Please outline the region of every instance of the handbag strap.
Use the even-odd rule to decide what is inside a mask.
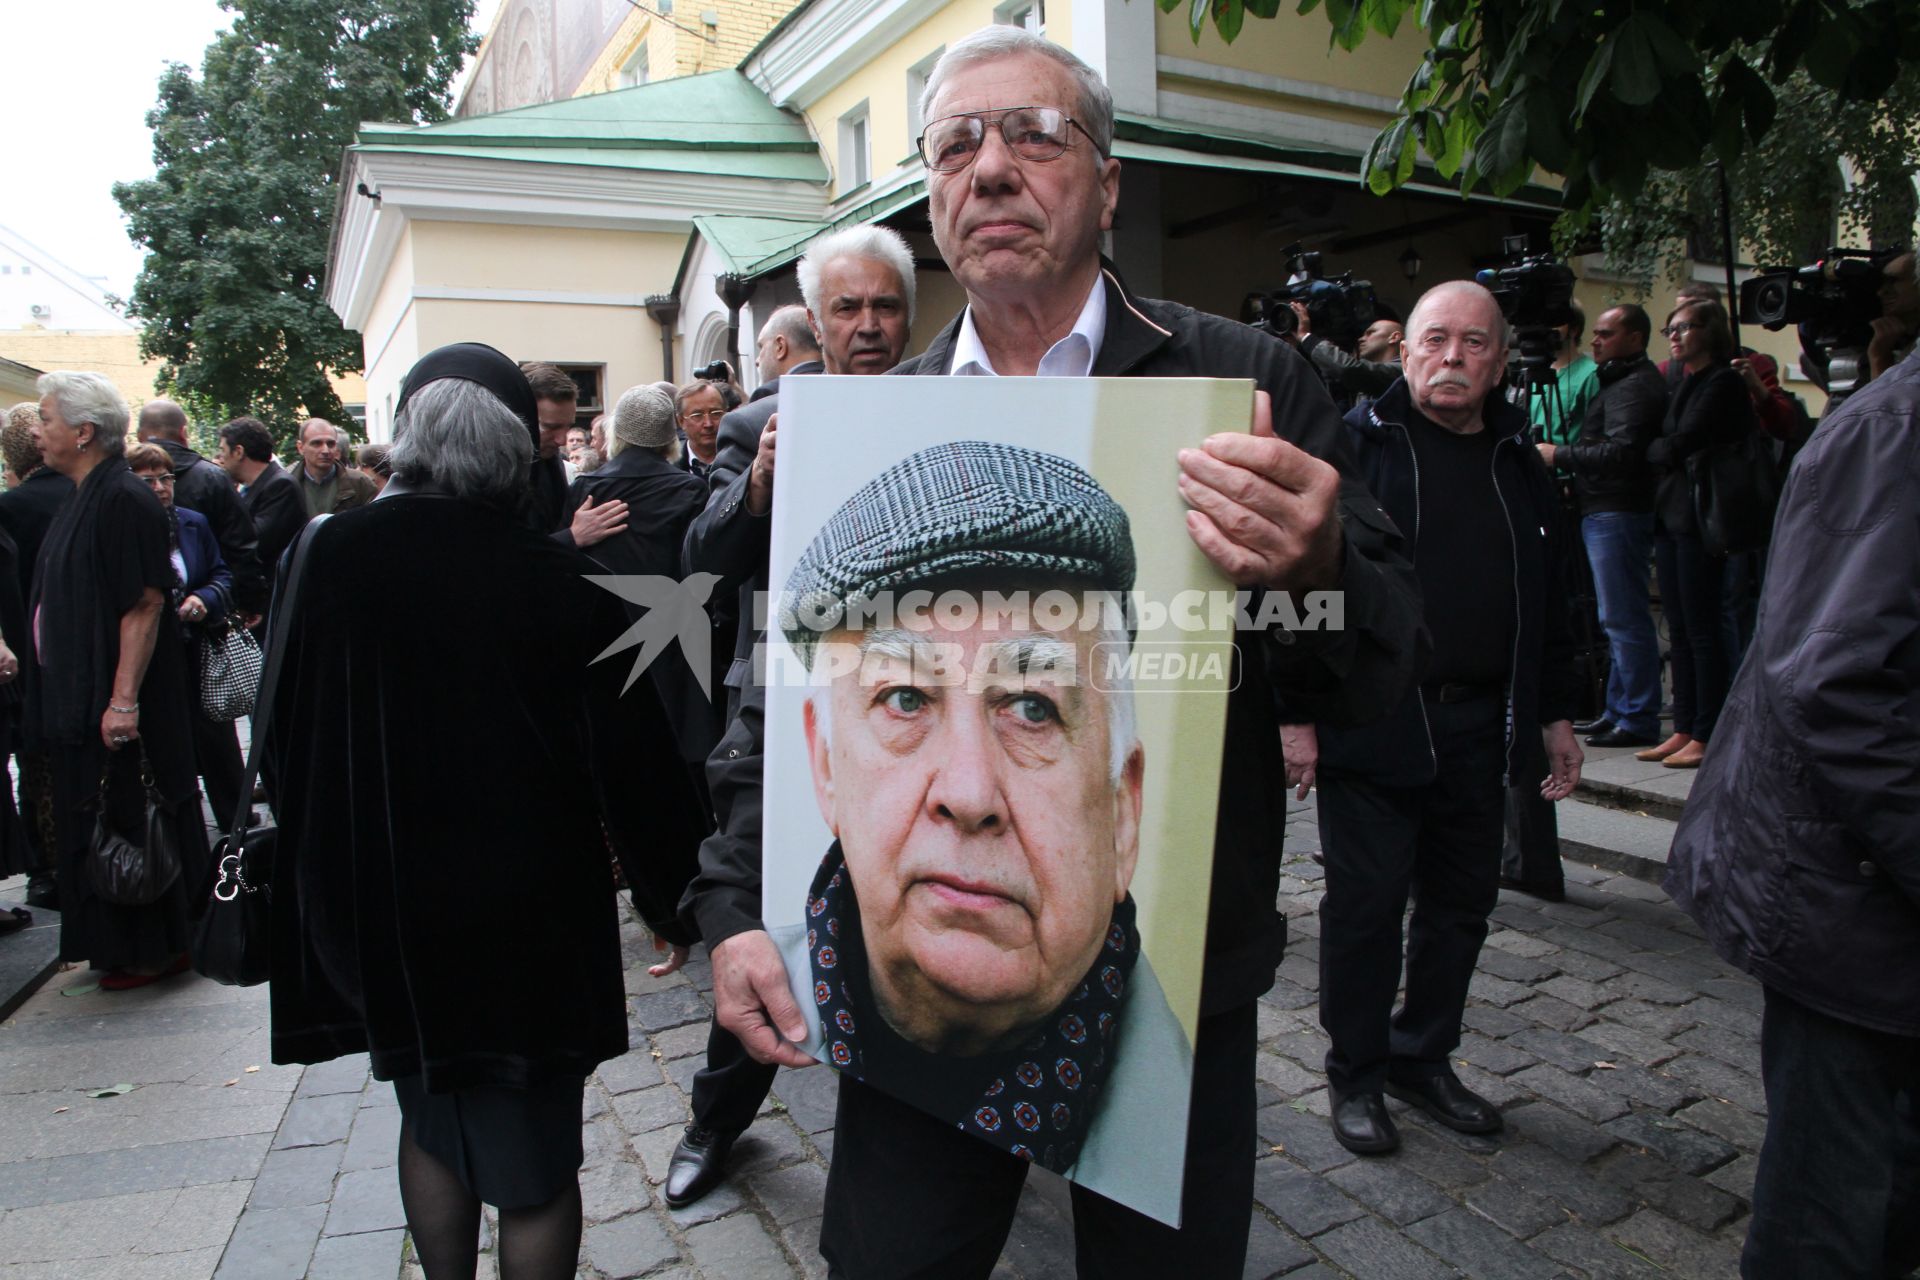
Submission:
[[[257,781],[262,749],[280,675],[293,608],[303,577],[309,547],[316,529],[330,516],[322,514],[312,517],[294,541],[285,576],[270,605],[271,616],[261,683],[251,724],[249,748],[238,800],[239,807],[230,831],[237,835],[249,829],[253,792]]]

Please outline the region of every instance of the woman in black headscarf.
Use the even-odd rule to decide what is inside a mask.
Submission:
[[[36,663],[28,701],[29,742],[49,751],[61,895],[62,957],[108,970],[99,985],[112,991],[140,986],[186,968],[189,892],[204,883],[208,853],[195,782],[183,662],[177,629],[160,625],[173,576],[166,512],[124,461],[128,408],[111,382],[97,373],[58,372],[42,376],[40,437],[46,464],[72,481],[76,489],[50,527],[41,549],[28,626]],[[181,875],[157,901],[141,908],[111,904],[95,896],[85,869],[97,795],[109,797],[109,817],[124,834],[140,830],[145,804],[140,775],[143,756],[171,813],[181,855]]]
[[[472,1277],[481,1203],[497,1206],[502,1277],[573,1277],[578,1256],[583,1077],[627,1048],[622,955],[607,846],[619,857],[641,915],[676,945],[692,941],[671,923],[705,828],[650,681],[621,694],[627,661],[593,661],[628,625],[619,598],[587,580],[592,562],[516,520],[538,437],[533,393],[517,367],[493,349],[465,343],[427,355],[402,385],[391,483],[379,501],[311,526],[273,612],[286,631],[264,736],[280,836],[273,883],[272,1044],[276,1062],[312,1062],[368,1051],[376,1078],[393,1080],[402,1112],[398,1175],[410,1230],[429,1280]],[[589,780],[596,804],[554,803]]]

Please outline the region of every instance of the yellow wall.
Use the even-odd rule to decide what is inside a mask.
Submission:
[[[805,111],[835,180],[834,194],[837,199],[850,189],[841,182],[839,119],[863,100],[868,101],[872,181],[877,185],[897,174],[900,162],[914,155],[915,139],[909,129],[910,115],[907,87],[907,70],[937,50],[993,22],[993,5],[987,0],[958,0],[932,15]]]
[[[138,353],[139,335],[135,332],[96,332],[30,329],[0,331],[0,356],[46,371],[70,370],[99,372],[109,378],[133,408],[157,396],[155,380],[163,364],[160,360],[142,361]]]
[[[1189,33],[1186,4],[1157,16],[1157,46],[1160,54],[1398,99],[1427,46],[1423,35],[1410,20],[1405,20],[1392,40],[1372,31],[1353,53],[1330,46],[1330,26],[1323,8],[1302,16],[1285,4],[1275,19],[1248,19],[1233,44],[1225,43],[1209,21],[1196,46]]]
[[[419,221],[412,226],[413,284],[457,287],[607,293],[655,293],[669,288],[686,245],[685,233],[649,233],[482,223]]]
[[[618,79],[620,71],[642,40],[648,41],[649,79],[661,78],[672,72],[662,69],[671,65],[672,28],[661,22],[656,33],[652,14],[635,8],[626,17],[574,91],[575,97],[622,88]]]

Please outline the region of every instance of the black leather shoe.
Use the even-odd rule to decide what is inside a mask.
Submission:
[[[724,1134],[689,1124],[670,1159],[664,1197],[668,1207],[678,1209],[694,1203],[716,1187],[723,1179],[728,1155],[739,1134]]]
[[[1386,1093],[1423,1111],[1440,1123],[1459,1132],[1470,1134],[1488,1134],[1500,1131],[1504,1126],[1503,1119],[1494,1104],[1467,1089],[1451,1072],[1409,1083],[1390,1080],[1384,1085]]]
[[[1593,733],[1585,738],[1586,745],[1598,747],[1643,747],[1655,745],[1660,740],[1652,736],[1636,734],[1616,727],[1610,727],[1604,732]]]
[[[1602,716],[1593,719],[1574,723],[1572,727],[1575,732],[1581,734],[1597,734],[1612,730],[1615,726],[1606,717]]]
[[[1400,1144],[1399,1134],[1379,1091],[1368,1091],[1336,1099],[1331,1116],[1332,1128],[1337,1141],[1348,1150],[1360,1155],[1383,1155],[1397,1150]]]
[[[55,875],[50,872],[33,873],[29,878],[25,900],[29,907],[57,911],[59,907],[59,895]]]

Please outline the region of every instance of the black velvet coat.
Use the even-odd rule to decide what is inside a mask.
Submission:
[[[314,1062],[366,1049],[379,1079],[419,1072],[434,1093],[480,1085],[528,1086],[586,1072],[627,1049],[622,962],[608,845],[621,859],[641,914],[675,939],[674,904],[691,875],[706,824],[649,681],[621,694],[632,651],[591,663],[628,625],[619,599],[582,578],[596,566],[504,512],[448,496],[398,495],[334,517],[315,529],[303,578],[275,608],[288,612],[286,650],[266,738],[280,842],[273,884],[272,1050],[275,1062]]]

